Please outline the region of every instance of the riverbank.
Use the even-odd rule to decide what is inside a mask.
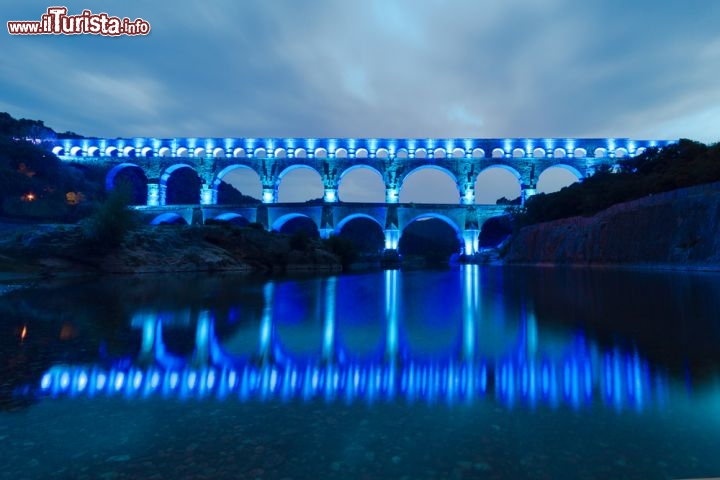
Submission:
[[[229,225],[195,226],[142,226],[127,232],[119,246],[108,248],[87,239],[81,225],[43,224],[28,225],[4,223],[0,229],[3,233],[0,242],[0,279],[10,280],[93,274],[137,274],[171,272],[262,272],[269,273],[292,272],[333,272],[342,270],[340,258],[325,249],[319,240],[309,239],[302,242],[292,242],[290,236],[248,228],[242,228]]]
[[[524,227],[513,236],[503,257],[505,264],[545,266],[571,266],[665,270],[720,271],[720,183],[712,183],[649,196],[636,200],[615,205],[590,217],[572,217]]]

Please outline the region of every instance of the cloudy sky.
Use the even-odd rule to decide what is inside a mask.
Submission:
[[[684,137],[710,142],[720,141],[720,3],[714,0],[654,1],[505,0],[501,1],[391,0],[317,0],[69,1],[62,3],[74,15],[85,9],[133,19],[140,17],[151,23],[151,35],[139,37],[63,36],[13,36],[3,33],[0,47],[0,109],[16,117],[39,118],[58,131],[70,130],[91,136],[386,137],[618,137],[672,139]],[[2,6],[2,20],[37,20],[54,3],[27,0]]]

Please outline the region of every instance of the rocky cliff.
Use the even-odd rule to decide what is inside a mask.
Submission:
[[[667,267],[720,269],[720,183],[712,183],[649,196],[633,201],[615,205],[591,217],[575,217],[529,226],[521,229],[510,242],[504,260],[508,263],[531,263],[589,265],[637,265]]]

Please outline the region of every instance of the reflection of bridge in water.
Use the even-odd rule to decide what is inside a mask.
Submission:
[[[376,222],[385,234],[385,248],[396,250],[399,236],[407,225],[415,219],[433,217],[444,221],[454,229],[466,255],[478,252],[478,234],[487,219],[503,212],[494,205],[475,204],[479,177],[489,168],[502,168],[514,177],[522,200],[535,193],[540,175],[552,167],[566,169],[580,181],[601,166],[613,167],[624,158],[639,155],[649,147],[664,147],[669,141],[608,138],[590,139],[544,138],[474,139],[380,139],[358,138],[332,139],[292,138],[133,138],[129,139],[58,139],[53,142],[53,152],[67,162],[105,166],[108,170],[105,187],[112,189],[121,172],[134,171],[144,185],[138,207],[155,222],[178,220],[188,223],[198,223],[217,218],[224,220],[240,217],[263,224],[265,228],[280,229],[285,222],[298,217],[310,218],[323,236],[339,232],[345,222],[362,217]],[[452,206],[426,205],[418,206],[398,205],[401,190],[410,176],[424,167],[436,170],[451,179],[457,189],[458,202]],[[285,175],[298,168],[308,169],[316,174],[322,186],[322,205],[295,204],[277,205],[279,187]],[[360,167],[376,173],[384,188],[384,203],[369,205],[351,203],[339,204],[339,188],[347,174]],[[224,176],[233,171],[249,172],[257,184],[264,207],[218,206],[218,190]],[[195,208],[181,205],[168,205],[169,179],[179,171],[193,172],[197,179]]]
[[[667,382],[635,353],[624,352],[618,349],[604,350],[579,335],[569,341],[540,343],[535,317],[531,309],[525,312],[513,347],[495,356],[477,350],[480,294],[478,266],[464,268],[464,278],[461,332],[454,348],[441,358],[428,358],[410,353],[398,313],[399,271],[385,271],[385,326],[376,351],[365,358],[357,359],[338,341],[336,304],[337,277],[324,279],[322,298],[323,304],[321,346],[318,355],[302,357],[285,350],[277,334],[273,311],[275,287],[271,281],[263,289],[264,304],[259,327],[257,349],[242,357],[226,351],[216,335],[214,314],[208,310],[200,311],[195,322],[193,354],[187,357],[176,355],[167,348],[162,335],[168,321],[159,313],[137,312],[132,319],[132,326],[141,330],[141,350],[131,366],[123,361],[108,369],[93,365],[55,366],[43,375],[39,391],[52,396],[99,396],[116,395],[130,397],[160,396],[185,398],[294,399],[360,400],[369,402],[402,398],[411,401],[469,402],[492,395],[508,406],[518,403],[534,406],[540,403],[555,406],[566,404],[576,408],[599,401],[618,409],[629,407],[641,409],[654,401],[663,401]]]

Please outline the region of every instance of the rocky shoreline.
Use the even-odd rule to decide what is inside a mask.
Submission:
[[[711,183],[654,195],[615,205],[591,217],[572,217],[525,227],[515,234],[509,243],[502,260],[507,264],[545,266],[583,266],[643,269],[701,270],[712,271],[720,270],[720,183]]]
[[[5,228],[3,238],[0,242],[0,271],[5,279],[9,279],[97,274],[136,274],[182,272],[255,272],[270,273],[293,272],[336,272],[342,269],[340,258],[325,249],[319,241],[310,239],[300,248],[293,248],[289,236],[258,230],[227,225],[199,226],[172,226],[140,227],[127,233],[119,246],[109,249],[85,239],[81,225],[45,225],[22,225],[12,229]]]

